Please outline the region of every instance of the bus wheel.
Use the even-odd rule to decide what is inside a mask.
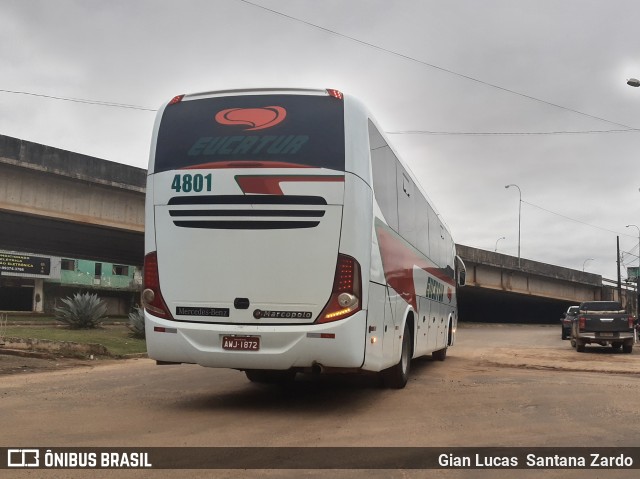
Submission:
[[[383,385],[388,388],[401,389],[405,387],[408,380],[411,358],[411,348],[412,340],[409,326],[407,323],[404,329],[401,356],[399,362],[394,366],[381,372],[382,374]]]
[[[285,384],[293,381],[296,375],[295,370],[245,370],[246,377],[252,382],[268,384]]]

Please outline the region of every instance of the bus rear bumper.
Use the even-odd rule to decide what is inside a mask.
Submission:
[[[360,368],[364,361],[366,326],[366,311],[361,311],[346,319],[330,323],[316,325],[266,326],[190,323],[165,320],[151,315],[145,311],[145,325],[148,356],[160,362],[198,364],[206,367],[244,369],[263,369],[284,370],[292,368]],[[227,336],[255,341],[258,337],[259,349],[248,351],[223,349],[223,340]]]

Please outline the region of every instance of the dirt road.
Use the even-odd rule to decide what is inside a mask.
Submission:
[[[413,362],[411,378],[406,390],[379,390],[375,381],[365,377],[339,377],[301,378],[289,389],[251,384],[241,372],[184,365],[159,367],[144,359],[104,364],[97,362],[77,368],[41,373],[0,376],[1,445],[8,447],[149,446],[413,446],[441,447],[456,446],[636,446],[640,437],[640,350],[629,354],[604,352],[598,347],[587,348],[587,353],[578,353],[560,338],[560,327],[503,325],[461,327],[458,341],[444,363],[422,358]],[[605,477],[593,471],[463,471],[459,470],[413,471],[372,470],[368,471],[208,471],[187,471],[180,477],[453,477]],[[91,477],[175,477],[175,471],[156,470],[152,471],[91,471]],[[9,477],[87,477],[79,471],[13,471]],[[606,478],[635,477],[635,471],[606,471]]]

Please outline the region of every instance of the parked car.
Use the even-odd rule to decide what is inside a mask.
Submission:
[[[566,340],[570,338],[571,333],[572,321],[577,315],[579,310],[579,305],[570,306],[566,312],[562,316],[560,319],[562,328],[561,336],[562,340]]]

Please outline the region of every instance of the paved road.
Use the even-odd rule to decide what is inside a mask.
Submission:
[[[568,341],[560,341],[560,326],[481,325],[461,327],[457,343],[444,363],[422,358],[413,362],[411,378],[406,390],[379,390],[375,381],[365,377],[301,378],[289,389],[252,384],[238,371],[208,369],[189,365],[159,367],[146,358],[52,372],[10,375],[0,378],[0,446],[12,447],[145,446],[505,446],[637,446],[640,435],[640,350],[629,354],[603,352],[599,346],[580,354],[570,348]],[[603,477],[591,471],[365,471],[266,471],[187,471],[180,477],[429,477],[436,472],[438,477],[547,477]],[[87,477],[87,471],[0,471],[0,477]],[[91,471],[91,477],[176,477],[174,471]],[[607,471],[607,477],[633,477],[630,471]]]

